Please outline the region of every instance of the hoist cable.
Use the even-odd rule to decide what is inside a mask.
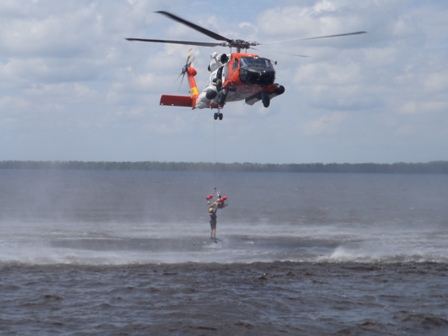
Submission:
[[[216,122],[214,122],[213,137],[213,180],[215,184],[216,182]],[[215,195],[216,193],[216,187],[215,185],[214,189]]]

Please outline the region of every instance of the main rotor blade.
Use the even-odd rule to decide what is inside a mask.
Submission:
[[[359,32],[355,32],[340,34],[331,35],[315,37],[303,38],[299,40],[307,40],[316,39],[329,38],[345,36],[355,35],[364,34],[368,32],[362,31],[357,31]]]
[[[314,37],[304,38],[299,38],[286,40],[278,41],[273,41],[265,43],[262,43],[263,45],[281,43],[292,42],[296,41],[309,40],[315,39],[330,38],[337,37],[355,35],[368,33],[364,31],[357,31],[359,32],[355,32],[340,34],[331,35]]]
[[[191,45],[209,47],[223,46],[223,43],[203,42],[190,41],[170,40],[151,39],[133,38],[125,38],[126,40],[131,41],[149,42],[164,43],[178,44],[187,45]]]
[[[157,11],[155,12],[164,15],[173,20],[183,24],[206,35],[216,40],[225,41],[229,43],[233,41],[223,36],[204,28],[177,16],[171,13],[164,11]]]

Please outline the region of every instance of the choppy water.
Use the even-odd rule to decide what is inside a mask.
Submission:
[[[352,335],[448,335],[448,201],[448,175],[406,175],[142,172],[71,171],[4,171],[0,172],[0,333],[27,335],[45,334],[66,335],[91,334],[124,335],[276,335],[280,334],[307,335],[337,334]],[[229,207],[218,212],[218,242],[211,242],[205,198],[215,187],[229,198]]]

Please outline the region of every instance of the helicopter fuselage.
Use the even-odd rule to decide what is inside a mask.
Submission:
[[[275,83],[275,70],[273,64],[269,59],[260,57],[255,54],[237,53],[216,55],[214,52],[211,56],[212,60],[208,68],[211,72],[209,85],[205,88],[197,98],[195,107],[200,108],[222,108],[226,102],[245,100],[250,106],[259,100],[263,100],[263,104],[267,107],[270,99],[284,92],[284,87]]]
[[[247,41],[239,39],[230,39],[166,11],[157,11],[157,13],[197,31],[215,40],[217,42],[208,42],[137,38],[126,38],[126,40],[156,43],[166,43],[207,47],[223,47],[236,48],[237,53],[225,54],[212,53],[209,67],[211,73],[209,85],[199,94],[195,81],[196,70],[192,67],[188,57],[187,62],[182,71],[182,75],[187,74],[190,87],[190,96],[162,95],[159,105],[182,106],[197,108],[217,108],[218,112],[214,114],[214,119],[223,117],[219,110],[227,102],[244,100],[247,104],[252,105],[258,101],[262,101],[264,107],[268,107],[271,99],[284,93],[285,88],[281,85],[275,83],[275,71],[271,61],[254,54],[241,53],[241,50],[247,50],[261,44],[255,41]],[[355,35],[367,33],[364,30],[355,32],[296,39],[300,40],[307,40]]]

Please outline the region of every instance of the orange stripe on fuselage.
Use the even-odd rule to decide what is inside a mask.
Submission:
[[[196,101],[199,95],[199,93],[196,82],[195,81],[194,76],[196,76],[197,72],[193,67],[189,67],[187,70],[187,74],[190,88],[190,93],[192,100],[192,107],[195,108],[196,106]]]

